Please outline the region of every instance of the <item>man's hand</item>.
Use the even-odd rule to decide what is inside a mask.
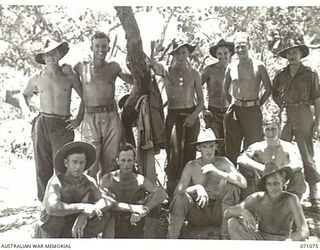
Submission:
[[[131,205],[131,212],[139,215],[140,217],[141,215],[141,218],[147,215],[148,213],[148,208],[146,206],[142,205]]]
[[[83,237],[83,233],[85,228],[87,224],[87,222],[88,216],[84,214],[80,214],[77,218],[72,228],[72,237],[75,238],[81,238]]]
[[[73,69],[72,69],[71,65],[67,64],[63,64],[61,68],[63,73],[66,75],[73,75],[74,73]]]
[[[77,119],[67,119],[65,122],[69,124],[66,126],[66,129],[70,131],[76,129],[80,124],[82,122]]]
[[[189,117],[188,115],[184,121],[183,126],[188,127],[192,127],[194,124],[196,120],[197,116],[198,115],[190,114]]]
[[[312,131],[314,136],[315,135],[318,139],[320,136],[320,122],[317,120],[316,120],[313,125]]]
[[[208,163],[210,164],[207,164],[201,167],[201,170],[203,174],[205,174],[209,172],[213,172],[211,173],[216,174],[218,175],[220,170],[218,170],[212,163]]]
[[[198,184],[200,185],[196,185],[196,192],[197,194],[196,203],[199,208],[204,208],[208,205],[209,201],[209,198],[207,193],[205,189],[202,185]]]
[[[243,220],[245,225],[248,229],[255,230],[256,228],[256,223],[257,223],[253,215],[247,210],[245,210],[245,211],[242,216],[243,216]]]
[[[96,208],[97,207],[93,204],[82,204],[83,208],[82,206],[83,212],[81,213],[85,213],[84,214],[89,216],[89,218],[91,218],[95,216],[98,216],[96,217],[101,218],[103,215],[102,211],[100,209]]]
[[[139,221],[143,218],[142,216],[136,213],[132,213],[130,219],[130,221],[131,225],[136,226]]]

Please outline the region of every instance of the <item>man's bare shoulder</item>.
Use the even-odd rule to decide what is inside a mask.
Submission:
[[[218,63],[214,63],[214,64],[209,65],[206,67],[205,67],[204,71],[213,71],[217,69],[219,69],[219,64]]]
[[[102,188],[109,185],[113,182],[114,178],[116,178],[119,174],[118,175],[118,170],[114,171],[113,171],[105,174],[101,179],[100,185]]]
[[[258,141],[260,142],[256,142],[250,145],[248,149],[252,151],[259,151],[264,150],[267,146],[267,142],[265,141]]]
[[[227,157],[221,156],[215,156],[214,161],[214,165],[219,169],[223,171],[227,171],[226,172],[230,171],[231,168],[235,168],[233,164]]]
[[[121,71],[121,67],[120,66],[117,62],[113,61],[107,63],[108,67],[109,67],[113,70],[117,72],[120,71]]]

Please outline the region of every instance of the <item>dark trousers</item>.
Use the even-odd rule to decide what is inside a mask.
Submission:
[[[166,170],[167,175],[168,179],[168,192],[169,196],[171,196],[176,184],[180,177],[183,169],[186,163],[191,160],[195,159],[196,155],[196,147],[190,145],[190,143],[196,141],[200,128],[200,123],[198,117],[192,127],[183,127],[183,124],[186,117],[193,112],[195,108],[189,108],[187,109],[169,109],[168,114],[166,120],[165,128],[166,134],[166,146],[167,160],[168,164]]]
[[[43,201],[45,191],[48,180],[53,176],[54,170],[54,158],[57,151],[65,144],[73,141],[74,137],[74,132],[66,129],[67,124],[64,119],[50,118],[39,115],[35,120],[33,124],[32,131],[32,136],[36,169],[36,175],[38,195],[38,200]]]
[[[308,183],[312,185],[320,181],[320,171],[315,164],[314,157],[314,151],[312,137],[313,139],[312,129],[314,122],[313,115],[310,106],[300,105],[301,106],[290,107],[286,108],[285,112],[282,118],[283,123],[283,127],[281,137],[284,140],[291,142],[294,136],[295,137],[301,156],[303,162],[305,179]]]
[[[231,105],[226,113],[225,124],[225,143],[226,155],[236,166],[238,156],[240,155],[242,139],[243,141],[243,149],[245,150],[250,145],[255,142],[261,141],[263,140],[262,119],[262,113],[259,106],[247,107],[240,107],[235,105]]]
[[[213,116],[212,117],[208,122],[207,128],[208,127],[212,129],[212,130],[215,134],[217,138],[224,138],[224,121],[227,108],[218,108],[210,106],[208,108],[210,112],[211,112]],[[217,155],[221,156],[225,156],[225,149],[223,145],[221,145],[217,150]]]

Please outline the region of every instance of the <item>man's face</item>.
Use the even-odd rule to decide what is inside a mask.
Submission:
[[[173,55],[174,58],[176,63],[181,64],[187,63],[186,62],[188,57],[190,53],[189,52],[189,51],[186,46],[182,46],[184,47],[180,47],[178,50],[177,49]]]
[[[265,137],[268,143],[269,142],[274,142],[278,140],[279,139],[280,129],[278,124],[276,123],[272,123],[265,125],[263,129]]]
[[[201,155],[204,160],[213,160],[215,156],[215,152],[217,148],[217,143],[213,141],[211,142],[204,142],[197,145],[198,150],[201,152]]]
[[[282,193],[283,190],[284,180],[280,173],[278,172],[266,177],[265,185],[266,183],[266,189],[271,198],[275,199],[279,197]]]
[[[131,173],[133,172],[134,166],[134,152],[131,150],[127,150],[129,151],[121,151],[117,159],[117,164],[119,165],[120,171],[121,172],[126,174]]]
[[[224,46],[220,47],[218,47],[216,53],[217,58],[223,65],[227,65],[230,61],[230,53],[228,48]]]
[[[239,41],[235,41],[235,51],[239,58],[240,59],[247,59],[248,57],[249,46],[247,42],[248,41],[241,40],[237,40]]]
[[[95,38],[92,43],[91,49],[93,52],[93,56],[98,59],[103,60],[104,60],[106,56],[108,51],[109,51],[109,43],[108,39],[104,38]]]
[[[291,48],[293,49],[289,49],[286,53],[287,59],[289,63],[289,64],[294,65],[300,64],[302,54],[300,49],[298,48]]]
[[[54,49],[56,50],[53,50],[44,54],[43,56],[44,62],[45,60],[46,65],[57,65],[60,57],[60,51],[58,49]]]
[[[68,155],[66,159],[64,159],[64,164],[67,169],[67,174],[74,177],[80,177],[83,173],[85,169],[86,165],[86,157],[85,153],[76,153],[74,154]]]

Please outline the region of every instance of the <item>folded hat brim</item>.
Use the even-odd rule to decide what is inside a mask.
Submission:
[[[45,54],[54,50],[58,50],[60,51],[59,60],[60,60],[67,54],[69,50],[69,46],[67,42],[62,42],[62,43],[57,46],[57,47],[49,49],[35,55],[35,61],[40,64],[46,64],[44,58],[43,58]]]
[[[266,186],[265,182],[267,177],[275,173],[284,171],[285,173],[286,171],[286,181],[290,180],[292,178],[293,172],[292,174],[292,169],[289,167],[283,167],[283,168],[276,170],[273,171],[267,174],[260,178],[259,182],[258,183],[258,189],[261,191],[266,191]]]
[[[210,47],[209,51],[210,55],[214,57],[214,58],[218,58],[217,57],[216,53],[218,48],[221,47],[227,47],[229,49],[230,55],[231,56],[233,56],[235,53],[234,44],[230,42],[226,42],[222,43],[215,45],[211,47]]]
[[[300,49],[302,53],[301,59],[302,58],[303,58],[309,55],[309,48],[305,45],[294,45],[296,46],[289,47],[282,50],[278,53],[279,56],[283,58],[287,58],[287,51],[294,48],[300,48]]]
[[[176,51],[182,47],[186,46],[190,54],[195,50],[196,46],[191,45],[187,43],[183,44],[172,50],[169,54],[170,55],[174,55]]]
[[[66,168],[64,164],[65,155],[71,150],[77,148],[81,148],[85,151],[86,155],[86,163],[85,170],[89,168],[94,164],[96,156],[96,149],[92,144],[80,141],[76,141],[78,142],[71,142],[66,144],[59,149],[56,154],[55,159],[55,168],[61,173],[62,173],[66,172]]]

